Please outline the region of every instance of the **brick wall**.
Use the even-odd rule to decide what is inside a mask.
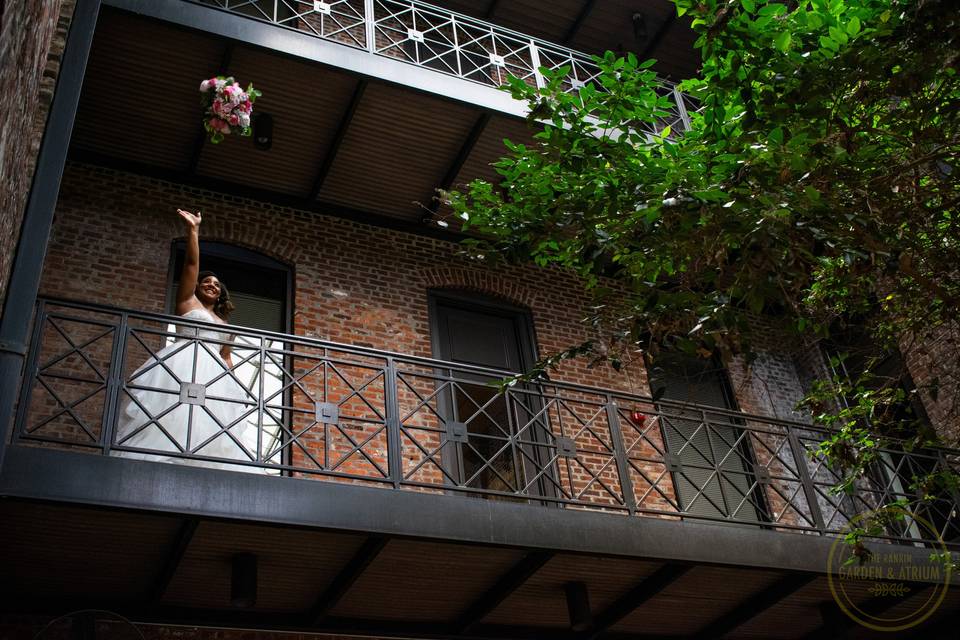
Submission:
[[[32,0],[5,3],[0,30],[0,118],[0,313],[3,309],[10,270],[44,125],[52,98],[67,31],[76,0]]]
[[[955,322],[937,327],[922,339],[904,339],[901,347],[905,362],[915,385],[921,390],[920,396],[929,419],[945,443],[953,447],[960,446],[960,326]]]

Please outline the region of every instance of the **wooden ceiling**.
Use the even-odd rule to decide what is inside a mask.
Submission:
[[[825,577],[808,577],[779,600],[767,597],[797,575],[759,569],[697,565],[678,571],[658,589],[638,598],[638,585],[662,580],[665,565],[660,561],[541,551],[518,579],[515,573],[531,554],[521,549],[386,537],[371,547],[367,535],[31,502],[5,501],[0,506],[0,560],[6,584],[18,587],[4,598],[0,610],[53,615],[86,605],[109,609],[144,621],[215,626],[229,619],[234,627],[327,631],[363,630],[372,634],[418,636],[404,631],[419,629],[423,637],[457,637],[469,622],[470,637],[489,638],[537,637],[572,638],[564,586],[571,582],[584,582],[596,624],[603,624],[610,638],[695,637],[774,640],[824,636],[823,608],[833,602]],[[240,611],[230,606],[231,558],[240,553],[257,555],[258,568],[256,604]],[[960,612],[960,593],[949,592],[932,620],[941,623]],[[888,636],[858,630],[850,623],[832,630],[862,638]],[[855,598],[865,603],[871,599],[866,581]],[[733,614],[739,617],[734,627],[718,625]],[[898,606],[907,611],[913,603],[905,598]]]
[[[461,159],[461,153],[483,113],[475,108],[392,85],[366,81],[343,72],[116,11],[104,10],[98,23],[71,142],[71,158],[151,173],[189,184],[209,182],[222,189],[262,192],[264,198],[277,195],[306,209],[323,209],[326,205],[416,224],[427,214],[436,190],[452,170],[456,173],[454,184],[495,176],[490,165],[504,153],[503,138],[524,142],[531,136],[525,121],[495,114],[484,119],[483,131]],[[205,141],[200,125],[199,80],[220,73],[234,75],[243,85],[251,81],[264,93],[255,106],[255,113],[269,113],[274,119],[273,144],[269,150],[255,149],[251,139],[229,136],[217,146]]]

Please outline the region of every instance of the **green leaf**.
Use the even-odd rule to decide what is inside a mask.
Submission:
[[[851,20],[846,26],[846,31],[849,35],[854,36],[860,32],[861,28],[861,23],[859,19],[855,15]]]
[[[744,10],[749,13],[755,13],[756,9],[754,0],[741,0],[741,4]]]
[[[839,28],[834,26],[830,26],[828,30],[832,40],[840,44],[844,44],[848,41],[848,37],[844,31]]]
[[[782,52],[785,52],[789,50],[792,38],[791,32],[787,31],[783,31],[776,37],[775,42],[776,47]]]
[[[782,128],[778,127],[770,132],[767,140],[777,145],[782,145],[784,136]]]

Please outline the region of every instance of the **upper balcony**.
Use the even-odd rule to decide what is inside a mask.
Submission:
[[[92,47],[71,146],[71,158],[220,191],[425,233],[443,233],[436,223],[448,213],[435,198],[437,192],[479,178],[497,180],[491,164],[506,152],[502,140],[529,142],[533,133],[524,120],[528,107],[498,87],[512,74],[537,87],[543,83],[539,68],[569,68],[568,88],[573,92],[597,74],[589,55],[482,20],[412,0],[339,0],[332,2],[277,0],[104,0]],[[220,145],[210,145],[199,128],[198,87],[201,79],[224,73],[263,90],[254,112],[273,116],[269,150],[230,137]],[[663,119],[651,132],[669,125],[674,132],[685,128],[693,104],[666,80],[662,85]],[[598,8],[591,17],[604,30],[611,20]]]

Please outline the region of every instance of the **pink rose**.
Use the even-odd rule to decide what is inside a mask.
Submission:
[[[226,134],[230,134],[230,128],[228,123],[223,120],[219,118],[212,118],[209,123],[211,127],[216,131]]]
[[[235,126],[239,124],[239,117],[235,114],[231,114],[229,118],[229,124]]]
[[[200,92],[205,92],[209,90],[211,85],[210,84],[209,80],[205,80],[201,82],[200,88]]]

